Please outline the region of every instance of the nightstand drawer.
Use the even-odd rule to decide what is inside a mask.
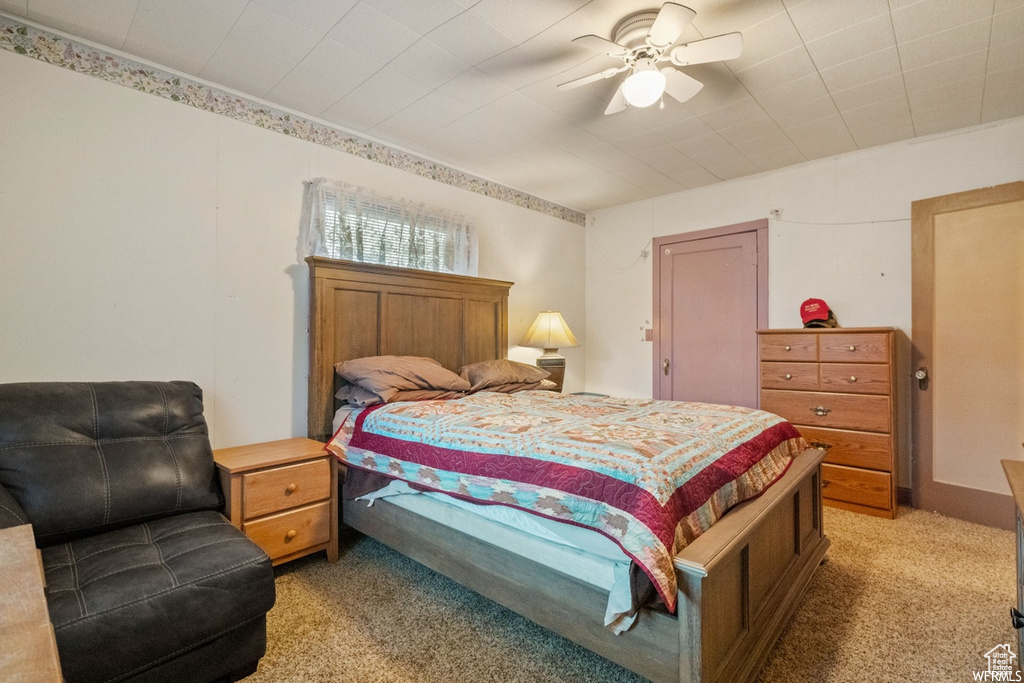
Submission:
[[[245,474],[243,478],[244,501],[243,506],[243,517],[247,519],[325,499],[330,498],[330,467],[326,458],[315,461],[287,466],[271,468]]]
[[[814,363],[762,362],[761,367],[761,388],[778,389],[805,390],[818,390],[819,386],[818,364]]]
[[[274,515],[252,522],[243,523],[242,531],[273,559],[299,552],[310,547],[327,543],[330,538],[330,505],[328,500],[315,504]]]
[[[831,391],[851,393],[882,394],[890,394],[890,366],[885,364],[827,363],[822,363],[820,367],[821,389],[825,391]]]
[[[859,467],[882,471],[891,471],[893,456],[891,435],[887,434],[808,427],[798,427],[801,434],[815,447],[827,447],[825,461],[827,463]]]
[[[822,495],[826,498],[881,509],[890,509],[892,505],[891,496],[892,484],[890,474],[827,464],[822,464]]]
[[[810,334],[771,334],[760,336],[760,359],[766,361],[818,361],[817,336]]]
[[[819,360],[824,362],[883,363],[887,362],[889,358],[888,337],[887,333],[866,332],[860,333],[822,334],[819,340]]]
[[[761,393],[761,409],[781,416],[794,424],[875,432],[891,432],[889,396],[882,396],[790,391],[765,389]]]

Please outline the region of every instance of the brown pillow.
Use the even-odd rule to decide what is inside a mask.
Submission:
[[[513,393],[521,391],[536,389],[552,390],[558,385],[548,380],[542,380],[538,382],[519,382],[494,385],[481,390],[484,391],[506,393]]]
[[[443,367],[436,360],[424,357],[402,356],[375,356],[344,361],[335,365],[336,372],[342,379],[380,397],[385,402],[392,398],[396,392],[422,389],[452,391],[468,391],[470,387],[469,382]]]
[[[520,383],[537,383],[549,376],[549,372],[535,366],[504,359],[497,359],[480,362],[462,367],[459,372],[460,376],[469,382],[472,391],[484,390],[495,386]]]
[[[466,394],[460,391],[425,389],[401,391],[395,390],[384,391],[386,398],[355,385],[345,382],[336,393],[336,398],[351,405],[364,407],[384,403],[389,403],[401,401],[415,401],[460,398]]]

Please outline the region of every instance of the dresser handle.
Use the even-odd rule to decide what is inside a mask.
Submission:
[[[823,406],[818,406],[816,407],[811,407],[810,410],[814,413],[819,416],[824,416],[831,412],[831,409]]]
[[[291,529],[286,533],[285,537],[285,541],[290,541],[297,535],[297,531],[295,529]]]
[[[822,489],[823,489],[827,488],[830,484],[831,483],[828,479],[823,479],[821,485]]]
[[[297,489],[297,484],[293,483],[289,485],[288,485],[285,490],[286,494],[290,494],[294,493]]]
[[[784,347],[785,351],[789,351],[791,350],[791,346],[787,345],[785,346]]]
[[[854,352],[856,349],[857,348],[853,345],[850,345],[848,348],[849,351]]]
[[[826,451],[830,449],[833,445],[822,442],[817,442],[811,441],[813,442],[809,442],[812,447],[816,449]]]
[[[792,375],[788,373],[785,375],[785,379],[788,380],[792,379]]]
[[[851,376],[848,380],[852,383],[857,381],[857,377],[855,376]]]

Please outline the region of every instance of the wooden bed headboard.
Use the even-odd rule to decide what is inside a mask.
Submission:
[[[344,360],[377,355],[414,355],[434,358],[447,368],[456,371],[465,364],[506,357],[508,344],[507,305],[511,282],[360,263],[312,256],[305,259],[310,269],[310,281],[308,437],[322,441],[329,441],[335,409],[335,364]]]

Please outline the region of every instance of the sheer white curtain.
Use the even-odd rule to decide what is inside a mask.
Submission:
[[[381,196],[368,189],[324,178],[318,178],[306,183],[302,221],[306,254],[333,258],[442,272],[476,276],[478,252],[476,231],[466,218],[453,212],[429,208],[425,205]]]

